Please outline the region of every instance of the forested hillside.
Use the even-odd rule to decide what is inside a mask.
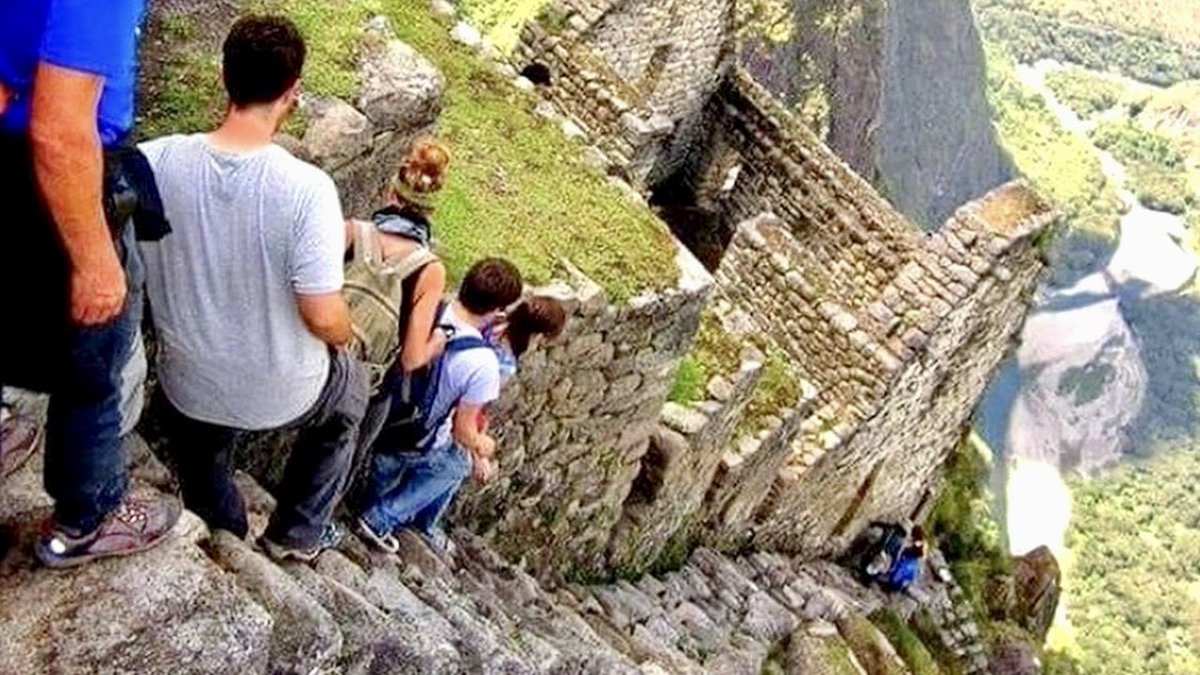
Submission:
[[[1062,646],[1078,660],[1077,673],[1101,673],[1185,675],[1200,673],[1200,484],[1200,447],[1191,447],[1164,454],[1146,463],[1124,467],[1102,480],[1075,482],[1075,512],[1067,540],[1074,556],[1066,584],[1067,612],[1070,623]]]

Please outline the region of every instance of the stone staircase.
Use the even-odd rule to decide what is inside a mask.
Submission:
[[[454,552],[438,556],[417,535],[403,535],[400,555],[378,553],[353,536],[311,565],[276,565],[250,544],[224,532],[210,533],[196,516],[186,512],[166,544],[144,554],[58,572],[39,567],[30,554],[38,523],[49,513],[49,500],[40,487],[41,453],[0,486],[0,525],[10,537],[0,568],[0,673],[62,672],[222,673],[759,673],[773,664],[777,672],[822,672],[812,666],[848,649],[836,648],[839,621],[868,614],[884,602],[882,595],[859,586],[844,570],[828,562],[800,563],[778,555],[756,553],[734,559],[700,548],[679,571],[590,587],[561,581],[541,583],[503,559],[469,531],[453,532]],[[170,490],[171,474],[140,444],[133,446],[135,490]],[[238,474],[256,536],[264,526],[274,499],[247,475]],[[865,672],[850,655],[855,672]]]

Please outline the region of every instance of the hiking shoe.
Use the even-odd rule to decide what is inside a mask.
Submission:
[[[357,523],[357,532],[369,542],[378,548],[388,553],[394,554],[398,553],[400,546],[398,540],[390,533],[377,533],[365,519],[360,517]]]
[[[0,479],[9,476],[21,467],[35,452],[39,445],[42,435],[42,428],[26,416],[12,413],[5,408],[3,418],[0,422]]]
[[[178,501],[167,496],[151,499],[127,497],[116,510],[110,513],[94,532],[78,535],[51,524],[36,546],[37,557],[48,567],[63,568],[79,565],[99,558],[124,556],[143,551],[158,545],[177,522],[182,509]]]
[[[335,548],[339,545],[344,535],[342,529],[334,522],[326,525],[316,543],[309,547],[280,544],[269,539],[265,534],[259,538],[258,542],[268,557],[277,562],[296,561],[308,563],[313,561],[325,550]]]

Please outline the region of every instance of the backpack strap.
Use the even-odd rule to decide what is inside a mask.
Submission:
[[[406,279],[419,271],[429,264],[438,260],[438,256],[424,246],[418,246],[404,257],[386,262],[387,271],[395,274],[402,279]]]
[[[383,258],[381,248],[373,221],[355,220],[354,260],[370,267],[377,265]]]
[[[441,384],[440,381],[446,365],[446,358],[452,355],[476,349],[490,349],[490,345],[482,338],[470,335],[450,339],[441,356],[435,362],[421,407],[422,410],[431,411]],[[457,401],[444,414],[437,419],[424,419],[424,435],[417,447],[422,451],[427,450],[437,431],[457,405]]]

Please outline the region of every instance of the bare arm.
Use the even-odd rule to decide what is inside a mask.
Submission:
[[[479,420],[483,412],[483,406],[475,405],[459,404],[455,409],[452,425],[452,435],[455,441],[465,448],[476,458],[490,459],[495,453],[495,440],[480,428]]]
[[[96,120],[96,112],[103,85],[102,77],[41,62],[37,69],[31,104],[30,135],[37,179],[48,208],[53,217],[71,265],[70,279],[71,317],[75,322],[86,325],[102,324],[116,316],[124,306],[126,291],[125,277],[104,216],[102,204],[103,156]]]
[[[433,331],[438,306],[445,290],[446,272],[443,264],[439,261],[430,264],[423,269],[419,276],[406,333],[403,337],[403,347],[400,360],[401,368],[408,373],[425,365],[442,351],[445,345],[445,337],[440,331]]]
[[[296,294],[298,308],[302,318],[311,333],[329,345],[337,347],[347,344],[352,338],[350,315],[348,307],[340,292],[318,294]]]

